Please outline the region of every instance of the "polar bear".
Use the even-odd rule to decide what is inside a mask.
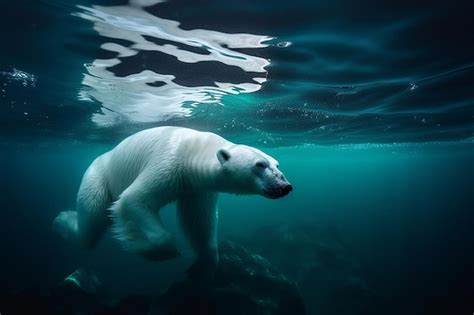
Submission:
[[[292,186],[278,168],[278,162],[270,156],[250,146],[235,144],[213,133],[178,127],[158,127],[139,132],[127,138],[110,151],[96,158],[84,174],[77,196],[76,211],[63,211],[54,219],[54,227],[64,238],[78,243],[87,248],[93,248],[110,225],[114,236],[129,250],[153,260],[167,260],[179,255],[169,232],[163,227],[158,211],[168,203],[176,202],[178,217],[185,235],[197,255],[196,261],[189,271],[191,274],[197,270],[215,267],[218,261],[217,242],[217,197],[220,192],[239,194],[257,194],[273,199],[285,196],[292,190]]]

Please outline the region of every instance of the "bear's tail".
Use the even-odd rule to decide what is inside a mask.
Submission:
[[[78,242],[78,225],[77,212],[75,211],[69,210],[60,212],[53,222],[53,226],[54,230],[58,232],[65,240],[74,242]]]

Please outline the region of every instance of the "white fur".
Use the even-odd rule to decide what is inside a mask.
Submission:
[[[176,127],[160,127],[142,131],[125,139],[112,150],[98,157],[90,166],[84,176],[78,193],[76,211],[61,212],[55,220],[54,226],[64,238],[76,241],[88,247],[94,247],[111,220],[113,234],[128,249],[152,259],[162,260],[172,258],[178,255],[171,236],[162,225],[159,214],[161,208],[170,202],[177,201],[178,217],[191,244],[198,254],[198,262],[212,265],[217,263],[217,196],[220,191],[241,194],[259,194],[271,198],[277,198],[276,193],[281,185],[289,185],[282,173],[277,169],[278,164],[275,159],[252,147],[234,144],[215,134]],[[265,168],[255,166],[258,161],[266,164]]]

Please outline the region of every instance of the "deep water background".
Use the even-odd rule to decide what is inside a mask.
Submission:
[[[467,310],[472,306],[473,240],[471,235],[473,224],[473,162],[472,144],[468,143],[335,146],[326,147],[314,146],[292,148],[268,149],[269,153],[279,158],[282,168],[293,183],[295,191],[283,200],[266,200],[259,197],[242,197],[223,195],[220,200],[219,239],[252,239],[253,234],[263,227],[290,223],[303,225],[314,221],[320,226],[335,227],[350,250],[351,256],[361,267],[364,278],[375,293],[372,299],[376,312],[420,314],[433,310]],[[3,256],[1,272],[2,290],[36,287],[48,288],[56,284],[67,274],[82,266],[95,270],[112,295],[141,294],[158,293],[174,281],[183,277],[183,273],[191,261],[191,254],[185,250],[184,259],[158,264],[149,262],[123,251],[117,242],[108,235],[94,252],[85,252],[68,246],[53,233],[50,223],[59,210],[71,207],[83,172],[96,155],[110,147],[78,143],[62,142],[42,146],[9,147],[2,163],[7,166],[4,175],[8,182],[4,195],[1,225]],[[165,209],[167,221],[174,226],[172,209]],[[325,313],[332,314],[330,307]],[[300,261],[301,266],[309,262]]]
[[[73,207],[82,174],[96,156],[114,147],[123,138],[141,129],[162,125],[177,125],[215,132],[235,142],[253,145],[276,157],[295,190],[287,197],[277,201],[257,197],[221,195],[219,205],[219,240],[233,239],[269,257],[290,277],[319,263],[290,253],[276,245],[261,252],[258,244],[277,244],[266,231],[284,231],[287,226],[321,232],[320,239],[335,238],[344,246],[343,259],[298,283],[310,314],[471,314],[474,310],[474,157],[473,130],[474,75],[473,6],[471,2],[393,1],[267,1],[168,1],[145,8],[122,1],[30,1],[5,2],[0,17],[1,50],[0,55],[0,249],[0,293],[32,288],[50,289],[80,266],[96,272],[111,297],[135,294],[157,295],[182,277],[193,256],[183,239],[178,239],[184,257],[158,265],[125,252],[108,233],[95,251],[83,251],[62,241],[52,230],[52,221],[59,211]],[[326,284],[344,280],[357,282],[360,290],[337,293]],[[165,221],[178,236],[174,210],[171,206],[163,210]],[[303,252],[307,249],[290,233],[281,237]]]

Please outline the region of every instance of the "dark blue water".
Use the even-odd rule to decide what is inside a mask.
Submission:
[[[83,172],[96,156],[107,151],[125,137],[148,127],[174,125],[215,132],[230,140],[258,147],[277,158],[296,189],[286,198],[274,202],[257,197],[221,196],[219,238],[236,240],[264,256],[298,284],[309,314],[470,314],[474,309],[474,240],[471,233],[474,227],[474,39],[473,5],[470,1],[448,2],[418,1],[261,1],[168,1],[146,6],[137,1],[4,1],[0,16],[0,136],[1,190],[0,247],[3,253],[0,265],[1,293],[30,288],[50,289],[81,265],[96,272],[113,297],[134,294],[154,295],[182,277],[193,256],[187,250],[179,260],[156,264],[123,251],[109,235],[93,253],[71,247],[52,231],[52,221],[59,211],[72,207]],[[334,256],[309,256],[309,243],[324,244]],[[173,207],[163,213],[175,231]]]

